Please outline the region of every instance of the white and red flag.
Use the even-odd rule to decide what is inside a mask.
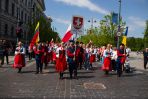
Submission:
[[[71,24],[70,24],[63,38],[62,37],[62,42],[64,42],[64,43],[69,41],[73,34],[71,31]]]

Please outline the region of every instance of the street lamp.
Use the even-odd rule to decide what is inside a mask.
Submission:
[[[120,20],[121,14],[121,0],[119,0],[119,14],[118,21],[119,19],[118,23],[118,27],[117,38],[117,48],[119,48],[119,39],[122,33],[121,32]]]
[[[91,29],[93,29],[93,27],[94,23],[98,22],[92,18],[93,19],[87,21],[91,23]]]
[[[91,26],[90,33],[92,33],[94,25],[94,23],[98,22],[96,20],[95,21],[93,17],[91,20],[89,20],[87,21],[91,23]]]

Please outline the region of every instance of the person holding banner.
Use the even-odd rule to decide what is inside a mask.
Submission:
[[[123,69],[123,65],[125,61],[126,57],[126,53],[124,47],[125,49],[125,45],[124,44],[120,44],[120,47],[117,51],[117,57],[118,55],[117,60],[117,66],[116,64],[117,68],[117,73],[118,77],[120,77],[122,73]]]
[[[42,59],[41,60],[42,56],[42,52],[43,53],[41,49],[41,43],[39,41],[35,49],[34,50],[35,54],[36,66],[36,74],[38,74],[40,72],[42,75],[42,71],[43,65],[41,61]]]
[[[72,79],[73,78],[73,74],[74,74],[74,78],[76,78],[77,80],[77,67],[75,61],[75,47],[73,42],[70,42],[70,45],[68,49],[67,48],[67,52],[68,60],[67,60],[69,67],[70,79]]]

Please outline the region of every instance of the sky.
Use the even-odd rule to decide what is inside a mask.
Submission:
[[[92,19],[97,21],[94,24],[94,26],[98,27],[99,25],[99,21],[103,19],[104,16],[111,13],[112,12],[118,13],[119,5],[119,0],[45,0],[45,5],[46,9],[45,13],[46,15],[51,17],[53,21],[52,24],[52,28],[54,27],[59,34],[61,38],[63,37],[69,25],[72,21],[72,17],[76,15],[81,16],[83,16],[85,21],[84,22],[84,28],[87,29],[91,27],[91,23],[87,21]],[[148,0],[122,0],[121,9],[121,14],[122,18],[126,23],[126,24],[129,28],[128,35],[126,36],[131,37],[143,37],[144,30],[146,25],[144,21],[148,20]]]

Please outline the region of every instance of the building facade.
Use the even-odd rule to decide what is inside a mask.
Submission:
[[[25,41],[23,42],[28,42],[29,40],[29,28],[30,30],[29,24],[32,23],[33,20],[34,22],[33,18],[37,19],[41,16],[45,16],[44,11],[45,11],[45,7],[44,0],[0,0],[0,40],[7,40],[11,41],[16,42],[17,37],[16,34],[16,28],[17,28],[19,23],[21,23],[21,26],[20,26],[22,30],[21,35],[21,40]]]

